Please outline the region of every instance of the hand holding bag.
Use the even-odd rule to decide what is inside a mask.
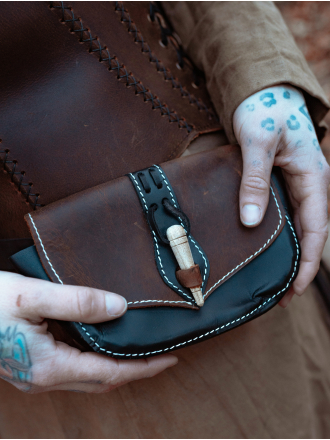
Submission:
[[[226,146],[211,151],[177,159],[139,171],[84,191],[49,205],[25,216],[36,246],[14,255],[13,260],[22,273],[64,284],[84,285],[118,293],[127,298],[128,310],[124,316],[113,321],[97,324],[69,323],[63,324],[72,337],[84,347],[117,358],[142,358],[173,350],[220,334],[259,316],[277,304],[293,282],[298,270],[299,246],[286,204],[283,185],[277,175],[273,172],[268,209],[262,223],[257,228],[247,228],[241,224],[239,214],[239,192],[242,170],[242,161],[239,146]],[[189,288],[180,283],[177,276],[178,264],[170,246],[166,241],[166,231],[171,225],[181,225],[186,229],[194,262],[199,266],[202,281],[201,288],[205,303],[199,308]]]

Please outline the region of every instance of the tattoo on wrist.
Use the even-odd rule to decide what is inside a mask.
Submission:
[[[263,101],[263,104],[265,106],[269,108],[270,107],[273,105],[274,105],[278,102],[274,99],[274,94],[270,92],[265,92],[267,93],[263,93],[260,97],[260,101]],[[269,100],[265,101],[264,101],[267,98],[271,98]]]
[[[307,118],[308,118],[311,123],[312,121],[312,120],[309,114],[307,109],[306,104],[303,104],[299,109],[300,112]]]
[[[9,325],[3,334],[0,330],[0,377],[5,380],[12,382],[27,384],[27,391],[30,387],[28,384],[32,382],[32,374],[31,370],[32,364],[30,357],[26,339],[22,332],[17,331],[17,325],[12,329]]]
[[[297,119],[293,114],[292,116],[291,114],[290,119],[287,120],[287,125],[290,130],[298,130],[300,128],[300,124],[297,120]]]
[[[266,129],[268,131],[274,131],[274,120],[271,118],[267,118],[261,122],[261,127]]]
[[[288,99],[290,99],[290,92],[286,90],[283,94],[283,98]]]
[[[250,113],[251,112],[254,111],[255,107],[254,104],[250,104],[246,105],[246,107]]]

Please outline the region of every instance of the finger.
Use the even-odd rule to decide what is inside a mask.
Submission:
[[[102,322],[116,318],[125,313],[127,306],[126,300],[122,296],[112,293],[92,288],[76,286],[61,285],[45,281],[26,278],[23,287],[20,281],[16,303],[17,307],[16,311],[20,317],[36,321],[46,318],[92,323]]]
[[[294,291],[298,296],[302,295],[305,290],[315,277],[318,271],[322,254],[323,249],[328,235],[326,231],[322,232],[303,232],[303,238],[301,242],[301,258],[299,270],[298,275],[296,279],[293,284]]]
[[[102,392],[107,391],[125,383],[139,379],[151,377],[176,364],[178,360],[175,356],[168,354],[146,359],[134,360],[117,360],[98,353],[82,353],[78,350],[63,343],[56,343],[57,346],[55,355],[45,362],[38,365],[38,370],[34,371],[35,377],[34,384],[40,387],[44,386],[59,389],[75,389],[84,391],[88,388],[93,390],[93,392]]]
[[[243,173],[240,191],[240,215],[242,223],[248,227],[256,227],[262,220],[267,208],[269,199],[270,179],[271,172],[274,158],[275,148],[271,141],[263,142],[261,140],[249,145],[245,144],[241,145],[243,160]]]
[[[282,308],[286,308],[288,306],[292,299],[295,293],[293,288],[291,287],[289,290],[278,303]]]
[[[306,177],[302,183],[302,193],[306,196],[302,199],[299,211],[300,217],[300,224],[302,231],[302,237],[300,242],[301,246],[301,257],[298,275],[293,284],[294,292],[301,295],[313,279],[318,271],[323,249],[328,236],[327,198],[327,189],[328,177],[322,180]],[[312,179],[312,183],[308,182]]]

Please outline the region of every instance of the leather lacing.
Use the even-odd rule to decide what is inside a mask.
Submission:
[[[75,17],[72,7],[66,6],[65,7],[64,2],[50,2],[50,8],[60,12],[61,21],[69,26],[70,26],[70,32],[77,34],[80,42],[85,43],[89,46],[89,52],[94,53],[99,57],[99,61],[107,65],[109,71],[113,71],[117,73],[117,79],[125,81],[127,87],[132,87],[134,90],[136,95],[142,95],[145,102],[152,102],[152,110],[160,110],[162,116],[167,116],[170,123],[174,122],[178,124],[179,128],[185,128],[189,134],[194,127],[192,124],[188,124],[185,118],[181,117],[181,119],[175,111],[170,111],[167,105],[161,102],[159,98],[143,85],[141,81],[137,80],[132,73],[127,70],[124,64],[121,64],[116,56],[111,56],[107,47],[102,45],[98,38],[93,36],[90,30],[84,26],[80,17]]]
[[[10,177],[12,182],[17,186],[17,188],[25,198],[26,202],[30,204],[34,210],[38,207],[44,206],[37,202],[39,201],[40,194],[36,193],[36,194],[32,193],[33,182],[25,182],[25,171],[17,171],[18,165],[17,160],[10,160],[9,157],[10,149],[6,149],[4,150],[0,150],[0,161],[3,165],[3,169],[7,172]]]
[[[172,45],[176,52],[177,57],[178,61],[177,66],[178,68],[182,69],[186,66],[191,70],[194,80],[192,85],[197,88],[200,86],[201,80],[204,76],[203,72],[198,69],[192,63],[183,48],[179,36],[170,28],[168,23],[164,16],[164,12],[160,8],[154,1],[150,1],[149,15],[151,22],[156,22],[159,26],[161,34],[161,42],[163,46],[167,47],[169,43]]]
[[[162,73],[165,81],[171,81],[173,88],[179,90],[182,98],[188,98],[190,104],[196,106],[199,111],[205,111],[210,120],[214,119],[218,121],[218,117],[211,108],[208,108],[206,104],[200,99],[198,99],[192,94],[179,82],[178,78],[174,77],[170,69],[166,68],[162,62],[156,56],[151,50],[150,46],[145,40],[132,19],[127,9],[122,2],[116,1],[114,10],[121,13],[121,21],[127,24],[128,32],[134,36],[134,42],[141,44],[141,52],[147,54],[150,62],[155,64],[157,71]],[[160,41],[163,46],[168,46],[169,42],[176,51],[178,61],[177,65],[181,70],[186,66],[191,70],[193,78],[192,86],[198,88],[201,82],[203,75],[191,62],[178,40],[179,38],[168,26],[160,9],[152,2],[150,2],[149,16],[151,21],[158,23],[160,29],[161,37]]]

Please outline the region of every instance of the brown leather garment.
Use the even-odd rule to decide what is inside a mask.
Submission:
[[[128,31],[126,20],[121,21],[122,16],[128,17],[121,5],[114,2],[75,2],[73,10],[65,4],[63,10],[60,2],[54,2],[52,9],[42,2],[3,2],[1,6],[0,89],[0,158],[9,176],[1,192],[11,191],[9,184],[11,179],[24,197],[0,198],[2,210],[15,212],[22,211],[22,202],[27,201],[31,210],[133,171],[180,156],[198,134],[221,129],[219,123],[212,110],[206,111],[210,104],[204,84],[198,92],[196,98],[192,97],[192,74],[188,72],[173,80],[167,65],[175,66],[176,53],[173,47],[166,49],[159,46],[158,25],[149,21],[148,42],[144,42],[144,51],[139,41],[135,42],[132,30]],[[15,238],[27,234],[22,215],[14,230],[1,214],[2,238]],[[148,15],[148,4],[143,3],[137,8],[133,8],[138,21]],[[159,51],[165,54],[166,64],[159,60]],[[207,100],[207,105],[198,100]]]
[[[153,239],[135,190],[129,178],[125,176],[54,203],[25,217],[27,221],[44,268],[53,282],[94,287],[121,294],[127,299],[130,308],[154,306],[170,306],[195,308],[192,304],[182,298],[164,283],[156,267]],[[275,190],[271,191],[269,205],[263,222],[257,228],[246,228],[240,222],[238,201],[242,167],[240,147],[228,146],[214,150],[174,160],[161,165],[175,193],[180,206],[190,220],[192,234],[207,255],[210,265],[210,273],[205,294],[206,298],[219,286],[271,245],[281,232],[285,222],[284,210]]]

